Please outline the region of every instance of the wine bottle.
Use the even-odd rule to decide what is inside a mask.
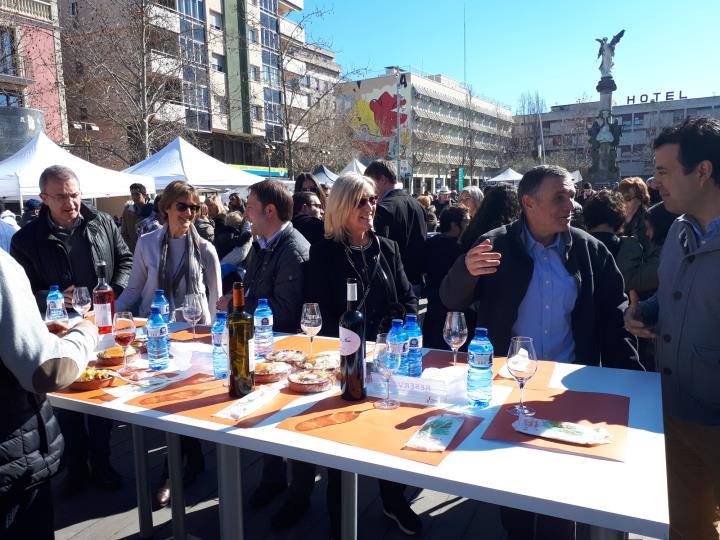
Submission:
[[[365,369],[365,323],[363,315],[357,308],[358,297],[356,280],[349,278],[347,282],[347,310],[341,317],[339,321],[339,330],[341,365],[341,399],[351,401],[363,400],[366,396]]]
[[[96,264],[96,274],[98,279],[98,283],[93,290],[94,318],[99,334],[108,334],[112,333],[114,310],[115,295],[113,290],[107,281],[107,267],[105,261],[101,261]]]
[[[245,300],[243,282],[234,282],[233,287],[233,309],[227,321],[229,362],[230,370],[229,392],[232,397],[240,398],[252,392],[254,385],[254,365],[255,361],[254,340],[254,321],[253,316],[245,311]]]

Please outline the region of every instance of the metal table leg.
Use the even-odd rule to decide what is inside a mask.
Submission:
[[[241,471],[241,457],[239,448],[221,444],[216,445],[217,455],[218,487],[220,530],[220,538],[224,540],[243,540],[242,492]]]
[[[342,503],[341,512],[341,540],[356,540],[357,536],[357,474],[345,471],[341,471],[341,499]]]
[[[185,524],[185,506],[183,484],[183,473],[180,435],[168,433],[166,435],[168,450],[168,455],[169,475],[171,482],[171,502],[172,524],[173,536],[175,540],[185,540],[187,536]]]
[[[139,526],[139,536],[143,539],[147,539],[153,537],[153,528],[151,498],[151,491],[149,479],[148,462],[144,434],[145,436],[144,428],[133,424],[131,427],[133,440],[133,448],[134,462],[136,477],[136,493],[138,504]]]
[[[625,540],[628,538],[628,534],[624,532],[614,530],[596,526],[590,526],[589,529],[590,535],[589,533],[590,540]]]

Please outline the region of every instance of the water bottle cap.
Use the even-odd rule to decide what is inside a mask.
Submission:
[[[59,290],[59,286],[57,285],[51,285],[49,291],[54,292],[52,291],[57,291]]]
[[[403,324],[403,323],[402,319],[393,319],[392,322],[392,327],[395,328],[401,327]]]
[[[417,315],[415,314],[407,314],[406,318],[407,320],[407,322],[416,322],[417,320]]]
[[[259,299],[258,300],[258,305],[267,305],[268,303],[268,302],[267,298],[261,298]]]
[[[216,320],[221,319],[226,319],[227,317],[227,312],[225,311],[216,311]]]
[[[163,296],[164,296],[164,289],[157,289],[156,291],[156,295]]]
[[[476,327],[475,332],[475,336],[478,337],[487,337],[488,333],[487,328],[481,327]]]

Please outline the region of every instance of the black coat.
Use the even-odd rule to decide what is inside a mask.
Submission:
[[[378,202],[374,220],[374,229],[376,233],[392,240],[398,244],[402,261],[407,277],[412,284],[421,283],[423,256],[423,249],[427,235],[427,228],[424,210],[420,204],[403,190],[397,189],[389,192]]]
[[[10,253],[24,268],[41,311],[45,311],[46,295],[51,285],[57,285],[63,290],[73,284],[70,258],[64,243],[53,234],[47,219],[49,209],[44,205],[38,218],[20,229],[12,238]],[[132,255],[111,216],[82,203],[80,211],[85,222],[82,231],[83,236],[90,244],[93,266],[102,260],[105,264],[109,283],[113,288],[117,298],[128,282],[132,266]]]
[[[324,237],[324,222],[321,220],[315,217],[303,214],[297,214],[292,220],[293,225],[307,240],[311,245],[323,239]]]
[[[324,239],[310,247],[310,258],[306,274],[306,302],[317,302],[320,307],[323,323],[320,335],[337,337],[339,330],[339,319],[347,308],[347,294],[346,279],[351,278],[358,279],[358,297],[362,298],[364,291],[361,284],[361,278],[353,267],[348,258],[345,245],[330,239]],[[400,318],[405,313],[416,313],[418,303],[411,286],[405,274],[398,247],[394,241],[377,236],[381,256],[368,263],[373,268],[379,258],[382,271],[377,271],[370,288],[385,294],[369,294],[364,312],[384,313],[386,317],[366,318],[366,338],[373,341],[381,326],[386,326],[390,318]],[[388,331],[389,327],[382,327],[383,331]]]
[[[628,304],[623,288],[623,279],[608,249],[598,240],[581,230],[570,227],[571,242],[565,255],[565,268],[578,282],[578,296],[570,318],[575,347],[575,363],[587,365],[633,369],[639,368],[634,338],[624,330],[623,313]],[[449,310],[463,310],[472,304],[477,314],[477,325],[487,327],[496,351],[502,354],[508,349],[519,307],[526,294],[533,272],[533,263],[524,243],[524,219],[493,230],[477,239],[476,245],[487,238],[491,240],[494,251],[503,254],[497,273],[478,277],[471,276],[465,266],[465,254],[459,257],[442,283],[439,295]]]

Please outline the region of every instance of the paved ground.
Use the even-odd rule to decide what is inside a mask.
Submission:
[[[56,538],[62,540],[130,539],[138,537],[138,531],[130,427],[121,423],[113,431],[113,464],[123,477],[125,485],[121,491],[110,493],[92,489],[71,499],[61,499],[57,487],[62,479],[62,474],[55,480],[55,516]],[[422,517],[425,530],[421,538],[437,540],[464,539],[503,540],[505,536],[500,523],[498,510],[495,506],[427,490],[408,488],[406,495],[413,498],[413,507]],[[277,510],[282,498],[260,512],[252,512],[245,507],[245,538],[250,539],[305,540],[327,538],[329,534],[329,524],[325,508],[325,471],[320,469],[310,511],[295,528],[282,534],[272,533],[269,527],[270,516]],[[219,538],[217,486],[214,447],[205,443],[206,470],[193,485],[186,489],[187,529],[190,534],[203,540]],[[376,481],[362,476],[359,482],[359,538],[363,540],[391,540],[406,538],[383,514]],[[166,451],[163,434],[149,430],[147,438],[150,455],[151,477],[159,483]],[[243,495],[245,502],[259,480],[261,462],[259,454],[252,452],[243,452]],[[170,520],[171,514],[169,508],[154,512],[155,538],[164,539],[172,536]],[[632,539],[641,538],[631,534]]]

